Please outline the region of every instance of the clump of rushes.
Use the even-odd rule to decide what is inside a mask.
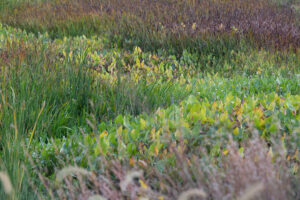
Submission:
[[[246,0],[212,1],[190,0],[186,1],[176,0],[167,1],[137,0],[105,0],[101,1],[85,0],[69,1],[65,0],[49,1],[37,3],[29,3],[21,5],[3,12],[1,19],[3,23],[23,28],[36,33],[47,31],[53,38],[58,37],[81,35],[93,35],[97,34],[109,36],[112,42],[126,48],[138,46],[146,50],[157,50],[163,48],[175,54],[180,54],[186,49],[192,50],[202,54],[207,51],[222,54],[235,48],[241,48],[241,41],[260,47],[273,47],[281,49],[294,49],[300,46],[300,32],[299,17],[295,13],[295,9],[287,5],[278,6],[273,0]]]

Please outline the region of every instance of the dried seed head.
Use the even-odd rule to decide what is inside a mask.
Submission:
[[[9,176],[8,177],[7,173],[3,172],[0,172],[0,179],[2,183],[5,193],[10,194],[13,190],[13,189]]]
[[[247,188],[244,194],[239,197],[238,200],[251,200],[253,199],[258,195],[264,190],[264,186],[263,183],[258,183],[254,184]]]
[[[107,200],[107,199],[100,195],[92,195],[94,196],[91,196],[87,199],[90,200]]]
[[[129,184],[134,182],[134,179],[139,178],[143,175],[143,171],[141,170],[139,171],[134,171],[127,173],[126,177],[125,178],[120,184],[121,190],[124,191],[125,191],[127,187]]]
[[[74,174],[87,175],[91,174],[88,171],[82,168],[72,166],[64,168],[57,173],[56,177],[56,181],[61,182],[68,176]]]
[[[203,190],[197,189],[191,189],[189,190],[184,192],[180,194],[180,197],[179,195],[178,200],[188,200],[192,197],[195,197],[206,198],[207,195],[206,194]]]

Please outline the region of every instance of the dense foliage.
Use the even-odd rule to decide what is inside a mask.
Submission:
[[[143,199],[189,199],[190,195],[206,199],[249,199],[254,197],[262,199],[300,199],[299,151],[300,147],[300,29],[297,2],[292,1],[234,0],[225,1],[129,0],[94,1],[90,0],[22,1],[3,1],[0,5],[0,68],[0,170],[1,196],[13,199]]]

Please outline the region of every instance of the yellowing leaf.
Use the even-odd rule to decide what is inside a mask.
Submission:
[[[117,135],[121,135],[122,133],[122,126],[120,126],[117,130]]]
[[[100,134],[100,138],[104,138],[103,137],[108,135],[108,132],[106,130],[104,131]]]
[[[239,134],[239,130],[237,126],[233,131],[234,136],[235,135],[238,135]]]
[[[154,148],[155,155],[157,156],[159,153],[159,151],[156,145]]]
[[[138,57],[136,60],[136,63],[137,67],[141,67],[141,63]]]
[[[66,56],[66,51],[65,53],[64,49],[62,53],[65,58]]]
[[[235,34],[238,30],[234,25],[232,28],[232,29]]]
[[[224,154],[226,156],[229,152],[228,148],[227,150],[226,148],[223,152],[223,156]]]
[[[200,113],[200,120],[203,122],[205,122],[207,118],[206,115],[206,108],[204,107],[202,107]]]
[[[244,158],[244,148],[242,146],[239,150],[239,152],[242,158],[243,156]]]
[[[196,28],[196,23],[193,23],[192,28],[192,30],[195,30]]]
[[[142,188],[147,189],[148,187],[140,178],[139,182]]]
[[[257,74],[260,75],[261,74],[261,70],[260,66],[257,70]]]
[[[134,166],[135,162],[134,158],[132,158],[134,157],[130,158],[129,162],[130,166]]]
[[[298,161],[298,150],[296,150],[295,155],[294,153],[293,159],[297,159]]]
[[[154,54],[153,56],[152,54],[152,59],[156,60],[157,61],[160,59]]]
[[[151,131],[151,134],[152,140],[155,140],[155,129],[154,127]]]
[[[186,128],[190,128],[189,122],[188,124],[186,121],[181,121],[182,126]]]
[[[225,112],[221,114],[219,118],[220,122],[224,122],[223,123],[227,121],[228,121],[228,114],[226,110]]]
[[[141,127],[142,129],[146,128],[146,121],[145,120],[141,118],[140,121]]]
[[[187,84],[186,86],[186,90],[190,90],[192,88],[192,84]]]
[[[135,52],[139,53],[138,54],[142,53],[142,51],[140,47],[136,47],[135,50]]]
[[[298,168],[299,168],[297,164],[296,163],[293,167],[293,173],[297,174],[296,173],[298,172]]]
[[[73,53],[71,50],[69,53],[69,57],[71,60]]]

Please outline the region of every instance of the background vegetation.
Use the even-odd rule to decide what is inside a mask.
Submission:
[[[299,151],[300,145],[300,81],[299,77],[300,63],[300,31],[298,1],[237,0],[190,1],[172,0],[151,1],[147,0],[74,0],[6,1],[0,2],[0,183],[0,196],[6,199],[187,199],[194,197],[205,199],[300,199]]]

